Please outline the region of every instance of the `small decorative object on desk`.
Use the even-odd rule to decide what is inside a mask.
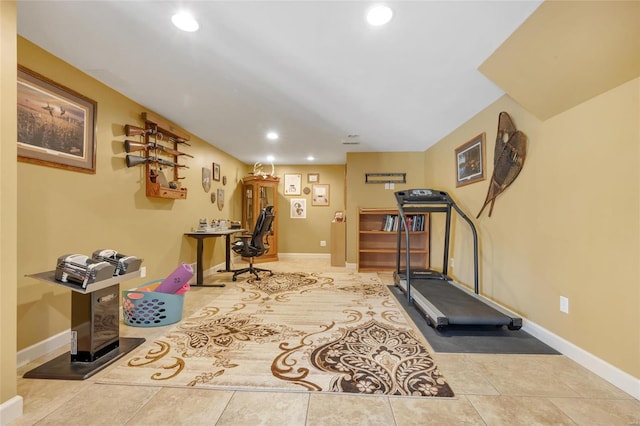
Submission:
[[[239,221],[230,221],[230,229],[241,229],[241,222]]]
[[[212,219],[210,223],[208,231],[212,232],[219,231],[225,231],[229,229],[233,229],[232,226],[233,221],[229,219]]]
[[[198,226],[196,230],[196,232],[207,232],[208,230],[208,222],[207,218],[200,218],[199,221]]]

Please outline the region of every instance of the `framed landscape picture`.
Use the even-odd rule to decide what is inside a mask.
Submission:
[[[96,102],[33,71],[19,65],[18,70],[17,93],[18,157],[19,161],[76,171],[87,173],[95,173],[96,157],[96,136],[97,106]]]

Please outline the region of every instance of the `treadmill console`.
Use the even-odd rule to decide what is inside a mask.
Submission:
[[[446,192],[429,189],[409,189],[411,190],[397,191],[395,194],[398,204],[413,203],[445,203],[449,201],[448,195]]]

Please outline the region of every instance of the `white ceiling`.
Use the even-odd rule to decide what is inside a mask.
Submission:
[[[424,151],[501,96],[503,92],[476,69],[539,5],[541,1],[411,1],[387,2],[394,11],[394,19],[385,27],[369,27],[363,18],[372,1],[40,1],[22,0],[18,2],[18,33],[22,36],[135,101],[248,164],[266,161],[266,155],[275,155],[275,164],[305,164],[307,155],[314,155],[316,164],[345,164],[347,152]],[[201,25],[196,33],[184,33],[171,25],[171,15],[182,8],[191,11]],[[274,143],[265,139],[267,130],[279,131],[280,139]],[[357,140],[359,145],[347,145],[343,142]]]

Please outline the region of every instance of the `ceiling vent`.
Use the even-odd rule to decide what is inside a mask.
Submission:
[[[349,134],[346,139],[343,139],[342,142],[343,145],[358,145],[360,144],[359,135],[355,134]]]

